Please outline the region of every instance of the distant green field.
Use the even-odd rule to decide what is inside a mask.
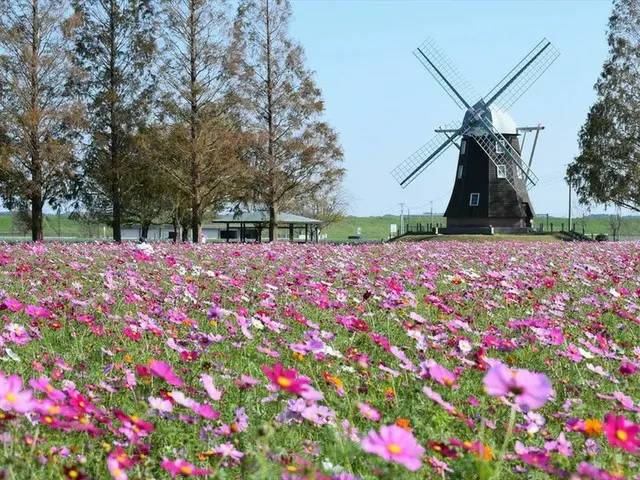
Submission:
[[[376,240],[389,238],[390,224],[396,224],[399,231],[400,225],[400,217],[348,217],[343,221],[330,225],[325,231],[329,240],[342,240],[351,235],[357,235],[357,229],[361,228],[361,234],[367,239]],[[612,228],[609,218],[592,217],[572,219],[575,231],[589,235],[602,233],[612,235]],[[542,223],[545,232],[552,229],[556,232],[568,228],[568,218],[549,217],[548,224],[546,216],[542,217],[536,217],[534,224],[537,229]],[[621,223],[619,236],[640,236],[640,217],[623,217]],[[405,222],[412,226],[420,223],[426,228],[431,221],[431,216],[413,216],[409,218],[405,217]],[[442,225],[446,225],[446,219],[439,217],[433,217],[433,223]]]
[[[328,240],[346,240],[349,236],[356,235],[359,227],[363,237],[368,240],[379,240],[389,238],[390,225],[396,224],[399,232],[400,224],[400,218],[387,216],[374,216],[370,217],[348,217],[342,221],[330,225],[324,231]],[[45,215],[44,236],[53,239],[59,237],[88,239],[102,237],[104,233],[109,238],[112,234],[111,228],[95,225],[90,226],[69,219],[67,215]],[[609,218],[596,217],[584,218],[580,217],[573,220],[575,231],[589,235],[594,235],[602,233],[612,236],[612,227]],[[0,237],[9,238],[29,238],[31,233],[28,229],[20,227],[11,215],[0,215]],[[640,237],[640,217],[623,217],[619,233],[620,237]],[[568,227],[567,218],[550,217],[547,223],[547,217],[536,217],[535,222],[536,229],[543,223],[544,231],[548,233],[552,228],[555,233]],[[431,216],[412,216],[405,218],[405,224],[409,224],[414,231],[417,224],[421,224],[425,230],[432,221]],[[433,223],[442,226],[446,225],[446,219],[439,216],[433,216]]]
[[[101,237],[105,232],[107,236],[111,236],[112,232],[110,228],[96,225],[89,227],[79,222],[69,219],[67,215],[62,215],[59,217],[56,215],[45,215],[44,222],[44,236],[48,238],[64,237],[83,238],[96,238]],[[30,230],[24,226],[19,225],[11,215],[0,215],[0,237],[30,237]]]

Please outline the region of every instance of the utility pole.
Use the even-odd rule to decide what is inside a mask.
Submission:
[[[433,201],[430,201],[430,206],[431,206],[430,210],[431,222],[431,228],[433,228]]]
[[[571,178],[570,176],[568,180],[569,188],[569,192],[568,211],[568,230],[570,233],[571,229],[571,203],[572,199],[571,190]]]
[[[405,204],[404,203],[400,203],[401,210],[400,221],[400,234],[402,235],[404,232],[404,206]]]

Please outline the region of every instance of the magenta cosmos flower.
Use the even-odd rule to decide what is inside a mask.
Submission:
[[[409,470],[414,471],[419,470],[422,464],[420,457],[426,451],[423,447],[419,445],[413,434],[396,425],[382,426],[379,433],[372,430],[368,434],[362,441],[362,447],[365,452],[379,455],[385,460],[402,464]]]
[[[213,471],[204,469],[198,468],[186,461],[181,459],[179,459],[172,461],[164,458],[161,464],[162,468],[169,472],[170,476],[173,478],[178,475],[185,476],[206,476],[210,475]]]
[[[264,373],[273,384],[281,389],[293,394],[298,394],[302,393],[306,385],[310,383],[309,379],[298,377],[298,372],[294,369],[283,369],[281,363],[275,363],[272,369],[266,365],[262,367]]]
[[[628,420],[627,421],[623,415],[615,416],[610,413],[605,418],[605,423],[603,429],[610,444],[619,447],[632,453],[637,452],[640,445],[640,438],[638,438],[638,434],[640,431],[640,426]]]
[[[173,386],[180,387],[184,384],[183,380],[174,373],[170,365],[165,362],[152,359],[150,362],[150,371],[152,375],[157,376],[164,379],[167,383]]]
[[[495,364],[484,377],[483,382],[489,395],[496,396],[506,396],[511,394],[515,396],[515,400],[518,405],[534,409],[542,407],[546,402],[551,394],[552,390],[549,380],[546,375],[528,371],[523,369],[513,370],[502,364]]]

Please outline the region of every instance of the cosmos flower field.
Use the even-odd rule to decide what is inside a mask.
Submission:
[[[0,475],[4,478],[183,478],[187,477],[276,479],[433,478],[558,478],[583,479],[639,478],[640,420],[640,250],[636,244],[486,243],[428,242],[352,246],[310,245],[158,245],[148,254],[123,244],[0,244]]]

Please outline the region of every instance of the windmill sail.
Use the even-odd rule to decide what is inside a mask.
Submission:
[[[418,59],[458,106],[460,109],[467,109],[471,106],[466,99],[475,99],[479,97],[471,85],[461,74],[431,37],[430,37],[413,52]]]
[[[448,135],[442,132],[437,134],[433,138],[391,171],[392,176],[398,181],[403,188],[407,186],[452,144],[454,140],[462,134],[464,130],[457,127],[457,124],[454,122],[445,128],[454,130],[458,128],[458,130],[453,132]]]
[[[485,96],[487,106],[492,105],[504,111],[508,110],[537,80],[551,65],[558,58],[559,53],[551,43],[545,38],[541,41]]]

